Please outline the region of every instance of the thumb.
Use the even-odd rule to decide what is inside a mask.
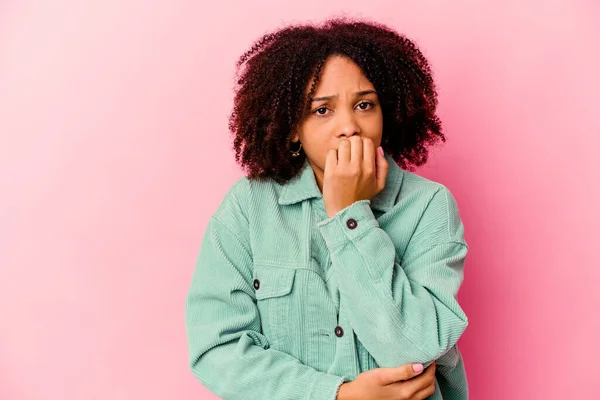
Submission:
[[[376,173],[377,186],[383,189],[385,186],[386,178],[389,168],[389,164],[385,157],[383,149],[380,145],[377,150]]]
[[[380,368],[382,374],[381,377],[382,383],[385,385],[397,382],[402,381],[408,380],[422,373],[424,369],[423,365],[419,363],[413,364],[408,364],[397,367],[385,368]]]

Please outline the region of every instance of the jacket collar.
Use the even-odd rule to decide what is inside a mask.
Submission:
[[[296,203],[311,198],[322,198],[322,194],[319,189],[313,170],[307,158],[300,172],[300,173],[284,184],[278,201],[280,205],[287,205]],[[378,210],[385,212],[389,211],[394,205],[403,179],[404,172],[386,152],[385,156],[389,164],[389,168],[384,189],[371,199],[371,207]]]

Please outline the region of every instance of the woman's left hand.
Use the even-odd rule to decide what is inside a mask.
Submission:
[[[359,200],[370,200],[384,188],[389,165],[382,150],[376,151],[372,139],[353,136],[348,139],[341,139],[338,149],[329,149],[326,158],[323,182],[323,200],[328,217],[332,217],[341,210]]]

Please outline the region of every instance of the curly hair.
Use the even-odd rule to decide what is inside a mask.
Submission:
[[[429,147],[440,141],[446,141],[441,128],[441,122],[436,114],[437,92],[428,61],[412,41],[381,23],[351,20],[344,17],[337,17],[326,20],[319,26],[309,24],[289,26],[265,35],[253,43],[252,47],[240,57],[236,65],[236,84],[233,110],[229,118],[229,128],[232,136],[236,162],[245,170],[249,179],[273,179],[281,185],[299,173],[306,156],[290,157],[290,140],[309,108],[323,68],[329,56],[338,55],[347,57],[357,64],[377,91],[383,114],[383,128],[381,146],[403,169],[411,170],[427,161]],[[314,82],[306,96],[305,91],[312,78]]]

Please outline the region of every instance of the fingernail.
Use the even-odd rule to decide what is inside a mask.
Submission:
[[[380,156],[383,156],[384,154],[383,150],[381,146],[378,147],[378,152]]]
[[[414,372],[419,373],[423,371],[423,365],[421,364],[414,364],[412,365]]]

